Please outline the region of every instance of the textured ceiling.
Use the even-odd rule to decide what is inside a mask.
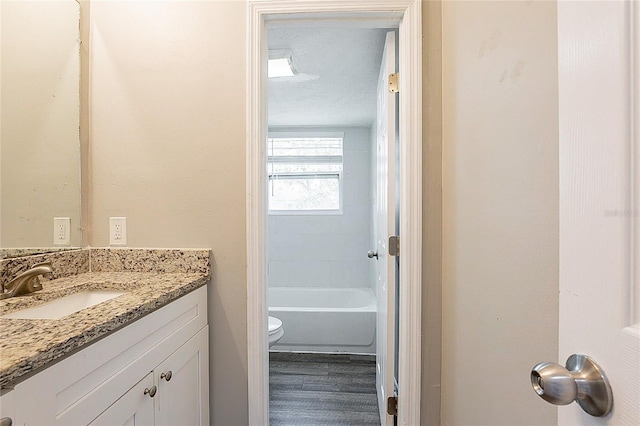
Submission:
[[[268,126],[369,126],[375,118],[376,110],[376,89],[386,30],[379,29],[306,27],[308,28],[270,27],[268,34],[269,50],[285,49],[291,51],[293,65],[298,75],[291,78],[269,79],[268,90]]]

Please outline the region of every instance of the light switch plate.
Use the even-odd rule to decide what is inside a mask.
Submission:
[[[57,246],[66,245],[70,245],[70,217],[54,217],[54,233],[53,244]]]
[[[126,245],[126,217],[109,217],[110,233],[110,246],[122,246]]]

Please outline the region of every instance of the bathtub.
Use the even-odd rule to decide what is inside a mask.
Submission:
[[[375,354],[376,301],[373,292],[367,288],[338,289],[326,288],[270,287],[268,291],[269,315],[277,317],[283,322],[284,336],[272,349],[278,351],[318,352],[338,353],[336,352]]]

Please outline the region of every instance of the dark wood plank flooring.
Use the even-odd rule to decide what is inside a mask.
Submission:
[[[374,356],[341,354],[308,354],[277,352],[270,352],[270,426],[334,425],[355,426],[380,426],[375,383],[376,368]]]

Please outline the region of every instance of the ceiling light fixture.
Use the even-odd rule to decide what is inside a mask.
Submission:
[[[280,50],[276,51],[269,50],[268,69],[268,78],[288,77],[292,77],[296,74],[293,68],[292,64],[291,53],[288,51],[284,51]]]

